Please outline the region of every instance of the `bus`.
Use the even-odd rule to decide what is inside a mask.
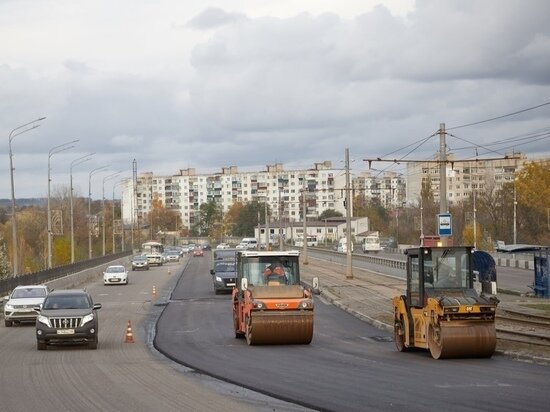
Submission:
[[[308,235],[307,238],[307,246],[311,246],[315,247],[318,246],[318,241],[316,236],[312,235]],[[304,246],[303,241],[303,237],[301,236],[297,238],[296,238],[293,244],[297,247],[302,247]]]
[[[382,250],[380,242],[379,233],[378,231],[372,231],[367,233],[367,234],[363,239],[361,243],[363,253],[367,253],[372,252],[377,253]]]
[[[142,252],[147,258],[149,264],[155,264],[161,266],[163,265],[163,255],[164,249],[163,244],[155,241],[149,241],[144,243],[143,243],[141,248]]]

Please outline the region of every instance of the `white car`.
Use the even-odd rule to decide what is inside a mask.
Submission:
[[[114,284],[123,284],[128,285],[128,272],[123,265],[112,265],[107,267],[103,273],[104,283],[105,285]]]
[[[216,246],[216,249],[229,249],[230,247],[231,246],[227,243],[221,243]]]
[[[25,321],[35,321],[38,313],[33,310],[33,308],[41,305],[49,292],[49,288],[44,285],[28,285],[24,286],[17,286],[12,292],[4,306],[4,322],[6,327],[12,326],[14,321],[18,322]]]

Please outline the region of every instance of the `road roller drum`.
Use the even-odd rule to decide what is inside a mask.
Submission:
[[[248,345],[279,344],[310,344],[313,334],[313,312],[309,311],[307,312],[282,313],[278,312],[256,312],[251,315],[247,325],[245,334]]]
[[[428,340],[429,349],[433,359],[458,358],[484,358],[492,356],[496,348],[496,331],[494,322],[483,322],[483,323],[463,321],[455,321],[451,322],[446,322],[437,326],[430,326]]]

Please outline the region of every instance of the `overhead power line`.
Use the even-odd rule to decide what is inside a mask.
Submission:
[[[542,104],[524,109],[514,112],[499,116],[480,121],[475,122],[458,126],[447,128],[447,130],[453,130],[455,129],[467,127],[484,123],[512,116],[532,110],[549,105],[550,105],[550,101]]]

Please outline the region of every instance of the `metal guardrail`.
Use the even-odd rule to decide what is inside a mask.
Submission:
[[[48,269],[7,278],[0,280],[0,297],[9,294],[16,286],[23,285],[40,284],[72,274],[83,270],[92,268],[132,254],[132,250],[120,252],[115,254],[111,254],[87,260],[79,261],[74,263],[56,267],[51,269]]]
[[[406,260],[398,260],[380,257],[373,255],[365,255],[354,253],[352,256],[352,267],[373,271],[401,278],[406,280]],[[346,254],[327,249],[311,247],[308,247],[308,256],[316,259],[323,260],[342,265],[346,265]],[[290,248],[298,250],[302,250],[303,248],[289,247]]]

